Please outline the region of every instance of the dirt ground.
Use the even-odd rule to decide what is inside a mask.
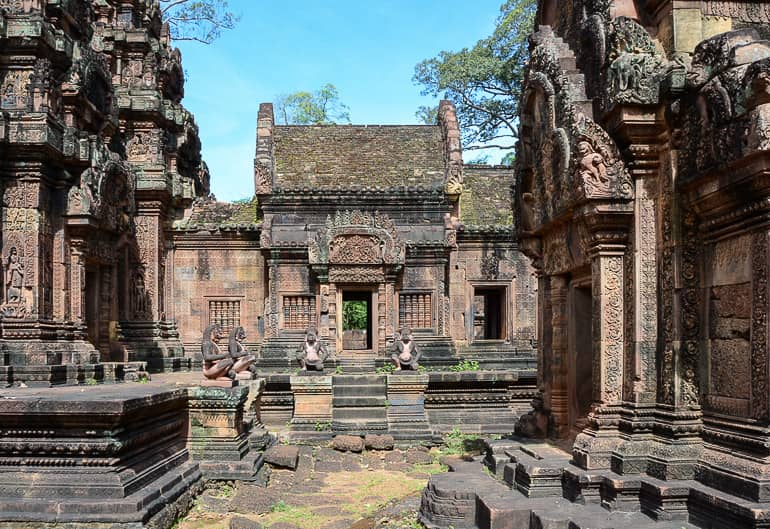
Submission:
[[[420,447],[408,449],[357,454],[339,452],[326,448],[303,446],[300,450],[299,464],[296,471],[266,468],[267,487],[249,483],[221,484],[207,490],[199,497],[195,508],[176,525],[174,529],[229,529],[232,520],[232,528],[249,529],[385,529],[421,528],[417,518],[421,492],[431,474],[443,471],[437,460],[440,453]]]

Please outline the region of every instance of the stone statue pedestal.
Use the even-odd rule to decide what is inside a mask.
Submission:
[[[238,381],[231,379],[204,379],[200,384],[201,387],[220,388],[232,388],[238,385]]]
[[[332,406],[332,376],[319,376],[299,375],[290,377],[291,388],[294,395],[294,410],[291,422],[291,438],[299,440],[322,440],[331,438]]]
[[[188,447],[192,458],[198,462],[204,479],[225,480],[253,480],[262,464],[262,453],[249,450],[249,437],[244,422],[244,410],[250,389],[248,385],[227,388],[204,386],[189,389],[189,410],[190,424],[188,438]]]
[[[387,398],[389,404],[387,410],[388,430],[395,440],[424,441],[432,442],[434,437],[430,427],[424,405],[424,398],[430,376],[413,371],[401,370],[397,374],[387,375]]]

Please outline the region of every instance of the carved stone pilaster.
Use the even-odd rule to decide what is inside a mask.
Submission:
[[[568,347],[567,304],[568,285],[565,276],[550,276],[551,329],[550,382],[550,407],[553,431],[552,435],[558,438],[563,438],[569,431],[569,408],[567,394]]]
[[[70,316],[73,322],[77,325],[85,329],[85,251],[86,245],[85,241],[79,240],[70,240],[70,284],[69,288],[70,296]]]
[[[592,232],[592,268],[593,393],[594,403],[588,417],[588,426],[576,439],[573,449],[574,460],[580,467],[588,469],[606,469],[611,467],[611,454],[621,443],[617,430],[622,400],[625,341],[625,319],[624,260],[626,252],[626,233],[621,230],[600,230]]]

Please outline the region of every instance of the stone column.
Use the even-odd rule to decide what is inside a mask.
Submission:
[[[70,262],[69,266],[70,272],[69,293],[70,305],[69,314],[72,321],[76,326],[80,339],[85,339],[86,335],[85,306],[85,252],[86,242],[80,239],[74,239],[69,242],[70,252]]]
[[[291,390],[294,396],[294,410],[291,422],[291,437],[294,439],[309,440],[328,439],[331,435],[332,409],[332,376],[307,376],[299,375],[290,377]]]
[[[626,251],[626,232],[600,229],[592,233],[591,259],[592,273],[592,298],[593,314],[592,318],[593,350],[593,404],[588,417],[588,426],[576,439],[573,449],[573,460],[581,467],[587,469],[608,469],[611,465],[611,454],[621,442],[617,428],[622,402],[625,338],[624,334],[626,302],[624,288],[624,259]]]
[[[702,415],[699,399],[699,376],[700,278],[698,261],[699,236],[694,215],[683,210],[675,190],[677,152],[668,150],[662,153],[661,162],[662,167],[658,204],[660,242],[657,254],[659,274],[659,314],[661,343],[659,344],[657,400],[654,423],[656,446],[648,458],[648,473],[660,479],[692,479],[695,475],[696,464],[702,450],[700,436],[702,429]]]
[[[429,380],[429,375],[405,372],[387,375],[387,392],[388,404],[387,413],[389,433],[397,440],[406,440],[410,441],[423,440],[429,441],[433,439],[424,405],[425,393]]]
[[[198,387],[189,389],[189,420],[188,446],[192,458],[198,462],[204,479],[219,480],[247,480],[252,479],[261,466],[261,455],[258,451],[250,452],[247,432],[244,426],[244,408],[250,390],[249,386],[237,386],[232,388]]]
[[[378,317],[377,328],[377,353],[383,355],[384,355],[386,348],[386,343],[387,335],[386,331],[388,316],[388,310],[387,289],[385,283],[380,283],[377,292]]]
[[[661,176],[660,149],[665,124],[656,106],[620,105],[615,108],[610,120],[611,132],[628,144],[624,153],[627,160],[627,167],[634,181],[634,222],[631,228],[630,245],[625,259],[626,325],[627,330],[624,369],[624,408],[621,413],[620,430],[623,442],[613,456],[612,469],[619,474],[646,472],[647,458],[652,449],[653,429],[657,382],[657,354],[659,333],[658,280],[658,250],[660,239],[658,228],[660,216],[658,206]]]

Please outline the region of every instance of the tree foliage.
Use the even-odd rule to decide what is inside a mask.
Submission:
[[[416,112],[415,111],[415,116],[419,124],[432,125],[436,125],[438,118],[438,105],[434,106],[420,106]]]
[[[288,125],[318,125],[340,123],[350,123],[349,108],[341,102],[338,90],[335,85],[329,83],[314,92],[300,91],[289,94],[278,96],[276,100],[276,112],[279,120]]]
[[[343,330],[367,330],[367,303],[364,301],[345,301],[343,304]]]
[[[233,29],[241,17],[231,11],[227,0],[160,0],[161,9],[164,21],[169,24],[172,40],[189,40],[209,44],[220,37],[222,30]]]
[[[416,65],[413,80],[422,87],[422,95],[442,96],[454,102],[463,134],[463,143],[466,149],[489,147],[511,149],[517,138],[518,130],[518,106],[528,54],[528,36],[532,30],[536,8],[535,0],[507,0],[501,7],[494,32],[488,37],[477,42],[473,47],[454,52],[442,51],[436,57],[425,60]]]

